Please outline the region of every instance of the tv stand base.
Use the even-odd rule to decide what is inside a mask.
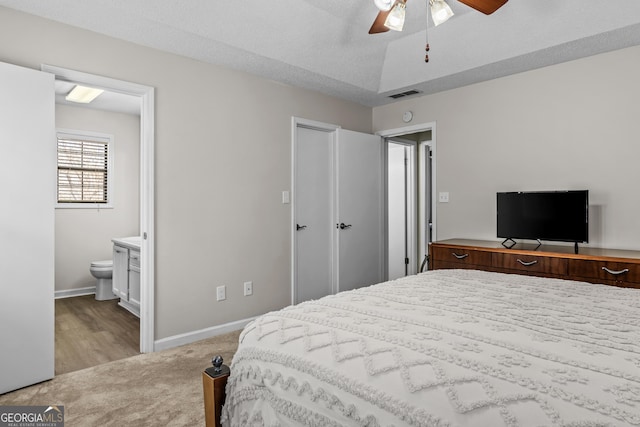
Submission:
[[[501,243],[504,247],[508,249],[512,249],[517,243],[514,239],[510,238],[507,238]],[[539,238],[535,240],[539,243],[538,244],[533,250],[536,250],[542,246],[542,242]],[[578,253],[577,250],[577,245],[576,247],[576,252],[574,253]],[[511,243],[506,243],[509,242]]]
[[[502,243],[502,247],[503,246],[508,249],[510,249],[516,245],[517,243],[516,241],[510,238],[506,238]],[[506,243],[509,242],[511,243]]]

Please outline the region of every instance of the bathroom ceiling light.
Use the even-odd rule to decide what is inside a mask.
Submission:
[[[93,101],[97,97],[104,92],[104,90],[77,85],[69,92],[65,98],[68,101],[80,103],[89,103]]]

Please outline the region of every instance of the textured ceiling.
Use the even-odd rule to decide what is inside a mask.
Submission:
[[[454,0],[447,0],[457,15],[437,28],[429,21],[427,32],[426,1],[407,0],[407,20],[404,31],[369,35],[368,30],[377,12],[372,0],[281,0],[274,2],[255,0],[232,2],[215,0],[0,0],[0,5],[154,48],[244,71],[278,81],[319,91],[369,106],[382,105],[394,101],[389,95],[411,89],[432,93],[603,52],[640,44],[640,0],[597,1],[593,0],[510,0],[493,15],[484,15]],[[424,62],[424,48],[427,34],[431,48],[429,64]]]

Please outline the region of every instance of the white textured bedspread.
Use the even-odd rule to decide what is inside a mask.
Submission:
[[[437,270],[308,302],[262,316],[245,328],[232,364],[223,414],[224,426],[475,426],[640,426],[640,291],[578,282],[465,270]]]

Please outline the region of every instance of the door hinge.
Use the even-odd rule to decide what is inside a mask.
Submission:
[[[409,258],[405,258],[405,264],[408,265],[409,263]]]

